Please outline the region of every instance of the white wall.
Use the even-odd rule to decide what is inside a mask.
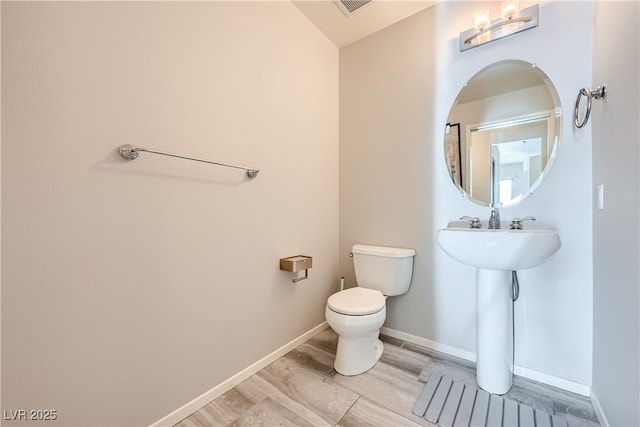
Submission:
[[[501,210],[503,220],[530,214],[538,218],[537,226],[552,225],[559,231],[564,246],[546,265],[519,272],[521,293],[516,306],[516,363],[519,373],[588,394],[591,382],[592,348],[591,141],[590,132],[573,130],[571,116],[578,89],[591,83],[592,6],[590,2],[540,2],[540,27],[463,53],[458,50],[458,33],[472,26],[473,12],[486,4],[475,2],[444,2],[341,50],[340,61],[340,249],[341,272],[354,282],[348,251],[353,242],[415,247],[417,252],[413,282],[409,294],[388,300],[387,327],[447,346],[466,356],[475,354],[475,270],[451,260],[436,246],[435,231],[464,214],[488,219],[490,209],[478,207],[459,195],[447,175],[443,151],[443,135],[449,109],[465,81],[487,65],[503,59],[521,59],[536,64],[555,82],[565,118],[557,159],[549,175],[535,193],[516,206]],[[489,2],[485,5],[498,17],[500,2]]]
[[[594,8],[594,56],[593,60],[594,78],[591,86],[606,85],[607,93],[604,101],[593,101],[591,125],[593,132],[593,166],[594,186],[604,185],[604,210],[594,209],[594,328],[593,393],[611,426],[640,426],[640,319],[639,315],[640,283],[640,226],[638,220],[640,216],[638,186],[640,178],[640,129],[638,119],[640,115],[640,85],[638,79],[640,72],[640,7],[638,2],[603,2],[597,2]]]
[[[325,298],[338,287],[338,50],[290,2],[2,2],[2,409],[56,409],[59,419],[46,425],[148,425],[324,321]],[[115,151],[123,143],[260,168],[258,178],[249,181],[241,171],[143,153],[136,161],[126,162]],[[309,279],[293,285],[292,274],[279,271],[279,258],[301,253],[314,257]]]

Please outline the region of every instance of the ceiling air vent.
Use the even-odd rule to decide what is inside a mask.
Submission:
[[[335,3],[346,16],[350,16],[353,12],[371,2],[373,0],[335,0]]]

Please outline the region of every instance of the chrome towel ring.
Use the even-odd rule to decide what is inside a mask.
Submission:
[[[599,86],[594,90],[592,91],[587,88],[580,89],[576,102],[574,112],[574,123],[577,128],[581,128],[587,123],[590,116],[592,99],[593,97],[597,100],[605,97],[605,85]],[[581,121],[578,116],[580,103],[583,96],[587,99],[587,105],[585,114],[583,120]]]

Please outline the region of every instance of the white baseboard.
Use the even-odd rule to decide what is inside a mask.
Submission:
[[[178,423],[199,409],[231,389],[298,346],[328,327],[326,321],[305,333],[268,355],[201,395],[157,421],[153,423],[150,427],[161,427],[172,426]]]
[[[578,383],[554,376],[519,366],[514,366],[514,373],[520,376],[526,378],[555,387],[574,393],[579,394],[586,397],[590,397],[591,390],[590,386]]]
[[[427,339],[398,331],[383,326],[380,333],[414,344],[472,362],[476,363],[476,354]],[[574,382],[519,366],[514,366],[514,374],[523,377],[584,396],[589,397],[591,393],[590,386]]]
[[[591,402],[595,411],[601,426],[604,427],[610,427],[610,423],[609,423],[607,418],[597,396],[593,390],[591,390]]]
[[[476,357],[475,353],[470,352],[436,342],[431,340],[406,333],[391,329],[386,327],[382,327],[381,332],[382,334],[433,350],[450,355],[475,363],[476,361]]]

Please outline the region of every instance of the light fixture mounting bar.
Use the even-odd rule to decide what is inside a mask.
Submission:
[[[460,33],[460,51],[465,51],[485,44],[538,26],[539,18],[539,6],[536,4],[527,8],[521,10],[519,17],[505,20],[501,18],[496,19],[492,21],[490,26],[479,31],[475,27]]]

